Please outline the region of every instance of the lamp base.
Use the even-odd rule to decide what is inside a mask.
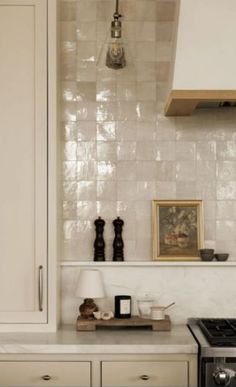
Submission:
[[[97,306],[94,302],[94,300],[90,298],[85,298],[83,304],[80,305],[79,310],[81,318],[86,319],[94,319],[93,311],[94,312],[99,311]]]

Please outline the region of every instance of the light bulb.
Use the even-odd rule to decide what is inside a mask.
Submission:
[[[121,69],[125,67],[126,66],[125,51],[122,43],[120,39],[113,38],[115,39],[108,44],[108,48],[106,56],[106,65],[108,68],[115,69]]]

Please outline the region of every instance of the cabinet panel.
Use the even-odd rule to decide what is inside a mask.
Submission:
[[[0,387],[24,387],[35,386],[41,387],[45,386],[68,387],[90,387],[90,362],[51,362],[53,361],[45,362],[19,362],[0,362]]]
[[[151,387],[188,387],[188,362],[182,361],[152,361],[144,362],[146,361],[124,362],[102,362],[102,387],[142,387],[146,386]]]
[[[1,53],[0,74],[0,173],[1,179],[0,202],[0,323],[27,323],[32,322],[47,323],[46,303],[47,295],[46,291],[47,273],[47,62],[46,25],[47,19],[46,0],[0,0],[0,49]],[[43,266],[43,288],[41,294],[43,298],[43,311],[39,311],[39,295],[38,291],[39,271],[39,266]]]

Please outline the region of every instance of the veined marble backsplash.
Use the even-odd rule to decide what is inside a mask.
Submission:
[[[160,305],[168,305],[174,300],[176,304],[167,311],[174,323],[186,323],[187,319],[191,317],[236,317],[235,299],[236,295],[235,278],[235,267],[226,267],[151,267],[104,267],[98,268],[102,273],[105,286],[106,296],[104,299],[97,299],[96,302],[102,311],[114,310],[114,295],[124,294],[131,295],[132,299],[132,314],[136,315],[138,313],[137,304],[137,299],[142,298],[146,294],[155,300],[155,304]],[[74,324],[78,315],[78,309],[83,300],[79,298],[76,298],[75,294],[80,268],[76,267],[63,267],[62,274],[62,322],[66,324]]]
[[[124,32],[134,59],[134,71],[117,71],[101,68],[96,62],[110,25],[116,0],[78,0],[74,1],[61,1],[61,114],[63,189],[63,223],[61,260],[66,261],[84,261],[93,259],[93,244],[95,236],[94,220],[100,215],[105,221],[106,260],[112,260],[113,225],[112,220],[119,216],[124,220],[125,261],[152,260],[151,199],[202,199],[204,203],[205,247],[214,247],[218,252],[228,252],[231,260],[236,260],[236,109],[204,109],[197,111],[190,117],[165,117],[163,113],[171,64],[173,39],[175,32],[176,0],[120,0]],[[124,284],[135,290],[139,284],[147,284],[159,295],[164,293],[163,302],[175,300],[178,304],[173,311],[173,319],[178,322],[185,321],[186,316],[216,314],[220,304],[220,315],[229,313],[235,297],[233,268],[135,268],[114,268],[103,269],[109,296],[120,291],[111,288],[111,277],[125,291]],[[79,267],[62,267],[62,321],[74,322],[78,303],[73,294]]]

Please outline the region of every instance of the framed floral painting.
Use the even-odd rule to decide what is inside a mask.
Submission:
[[[155,260],[170,261],[199,260],[199,249],[203,248],[203,204],[201,200],[152,200],[152,217],[153,239],[153,259]]]

